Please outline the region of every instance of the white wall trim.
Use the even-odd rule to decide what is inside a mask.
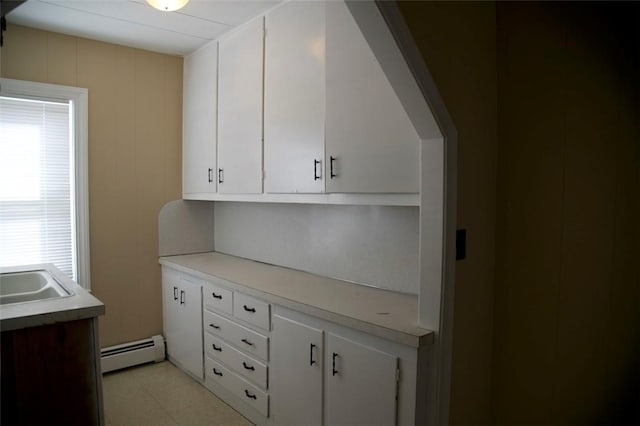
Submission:
[[[75,193],[76,207],[75,211],[76,231],[76,264],[78,284],[90,291],[90,260],[88,166],[88,89],[75,87],[2,78],[0,82],[0,95],[22,98],[57,101],[71,101],[75,124],[74,133],[75,164],[74,164],[76,179]]]
[[[457,130],[433,79],[395,1],[365,1],[347,1],[346,3],[404,106],[422,141],[423,156],[422,167],[426,166],[425,162],[441,171],[442,181],[431,187],[429,199],[425,198],[425,177],[423,173],[421,201],[421,255],[420,312],[419,325],[435,331],[434,345],[430,353],[427,408],[429,425],[439,425],[448,424],[449,420],[455,279],[455,246],[457,179]],[[425,225],[433,226],[438,222],[436,215],[440,215],[441,228],[427,236]],[[433,265],[434,259],[428,257],[437,249],[442,255],[440,265]],[[425,276],[425,268],[427,264],[438,269]],[[427,152],[437,157],[425,160]],[[440,202],[442,207],[439,213],[434,210]]]

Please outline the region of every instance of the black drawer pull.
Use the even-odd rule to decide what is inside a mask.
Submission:
[[[314,181],[322,178],[321,172],[319,176],[317,173],[318,165],[320,165],[321,161],[319,160],[314,159]]]
[[[248,398],[256,400],[257,399],[256,395],[251,393],[247,390],[245,388],[245,394]]]
[[[311,343],[310,346],[310,366],[312,366],[317,363],[316,362],[313,358],[313,355],[314,349],[316,346],[315,344]]]
[[[336,359],[339,355],[338,354],[334,352],[332,356],[332,376],[334,376],[339,373],[337,369],[336,368]]]
[[[173,287],[174,301],[177,300],[178,300],[178,288],[175,286]]]
[[[219,295],[214,292],[212,292],[212,297],[216,299],[220,299],[221,300],[223,298],[222,295]]]
[[[218,376],[222,377],[223,375],[223,373],[218,371],[216,368],[213,368],[213,373]]]
[[[244,310],[248,312],[255,313],[256,311],[256,309],[255,308],[251,308],[246,305],[243,305]]]
[[[220,352],[222,351],[222,348],[217,346],[214,344],[212,344],[213,351],[214,350]]]
[[[242,341],[242,342],[250,346],[254,346],[254,344],[246,339],[244,338],[240,340]]]
[[[247,363],[243,361],[242,363],[244,368],[248,370],[253,371],[255,370],[255,367],[247,364]]]
[[[332,156],[330,158],[330,178],[333,179],[336,177],[337,177],[337,175],[334,171],[334,162],[335,162],[337,158]]]
[[[212,324],[209,324],[209,326],[215,329],[220,329],[220,326],[218,326],[214,324],[210,323]]]

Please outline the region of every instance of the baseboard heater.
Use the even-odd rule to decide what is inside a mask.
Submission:
[[[108,347],[101,349],[101,363],[102,373],[104,373],[150,362],[159,362],[165,359],[165,346],[163,337],[159,334],[146,339]]]

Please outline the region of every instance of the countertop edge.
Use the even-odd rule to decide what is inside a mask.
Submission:
[[[26,270],[43,269],[51,274],[68,289],[73,291],[73,295],[62,298],[6,305],[0,306],[0,331],[2,332],[63,322],[87,319],[97,317],[105,313],[105,305],[88,291],[70,279],[51,264],[39,264],[37,265],[25,265]],[[2,268],[6,270],[18,270],[15,268]]]
[[[230,286],[249,295],[261,298],[268,302],[344,326],[397,343],[415,348],[426,346],[432,344],[434,339],[433,331],[421,328],[419,334],[390,328],[361,319],[335,312],[292,299],[279,294],[275,294],[221,277],[176,263],[170,259],[177,256],[159,257],[160,264],[205,280],[222,280]],[[271,265],[279,268],[288,269],[288,268]]]

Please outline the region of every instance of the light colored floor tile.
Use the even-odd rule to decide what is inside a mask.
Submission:
[[[176,422],[170,417],[168,413],[146,390],[139,388],[125,388],[120,391],[112,388],[109,392],[106,388],[104,401],[105,411],[113,426],[156,425],[176,426]]]
[[[103,382],[106,419],[111,426],[146,425],[215,426],[246,426],[252,424],[201,385],[167,361],[160,363],[146,365],[104,375]]]
[[[216,397],[205,388],[197,383],[193,383],[193,385],[182,386],[168,392],[164,389],[158,388],[150,391],[151,395],[159,402],[178,424],[185,426],[194,425],[224,425],[228,424],[245,425],[251,424],[234,410]]]

